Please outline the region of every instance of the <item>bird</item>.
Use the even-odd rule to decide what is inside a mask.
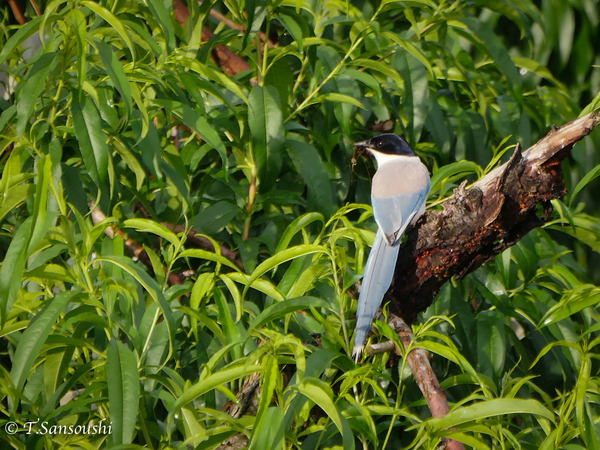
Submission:
[[[376,160],[377,170],[372,179],[371,198],[374,218],[378,228],[373,245],[366,262],[357,308],[354,346],[351,354],[357,362],[362,354],[367,336],[375,315],[381,304],[384,295],[390,287],[396,265],[401,239],[408,227],[414,225],[424,212],[426,201],[430,188],[430,176],[427,168],[406,141],[396,134],[383,134],[368,140],[353,144],[360,151],[370,153]]]

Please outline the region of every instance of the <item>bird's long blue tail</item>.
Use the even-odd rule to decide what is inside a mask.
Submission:
[[[374,243],[366,263],[365,270],[358,301],[356,326],[354,346],[352,354],[357,361],[361,354],[374,317],[381,304],[382,300],[390,285],[393,277],[400,245],[398,240],[395,245],[391,246],[387,243],[381,230],[378,230],[375,239]]]

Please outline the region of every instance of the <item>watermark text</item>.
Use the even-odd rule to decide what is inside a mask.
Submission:
[[[23,425],[10,421],[4,424],[4,430],[8,435],[23,434],[52,435],[107,435],[112,433],[112,422],[107,422],[103,417],[98,423],[92,422],[87,424],[65,425],[54,424],[47,421],[38,420],[26,422]]]

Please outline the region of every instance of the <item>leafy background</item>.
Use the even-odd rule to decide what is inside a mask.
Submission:
[[[577,146],[563,166],[570,194],[555,205],[553,220],[460,282],[449,282],[413,328],[419,345],[433,352],[433,365],[453,409],[444,419],[432,419],[402,359],[380,354],[355,364],[350,357],[355,304],[350,292],[360,277],[375,228],[368,200],[372,163],[353,155],[352,143],[386,128],[403,135],[432,170],[431,208],[465,178],[475,180],[505,159],[518,141],[526,148],[551,129],[599,106],[600,9],[595,1],[301,1],[188,1],[189,18],[182,27],[167,0],[42,0],[23,3],[27,24],[17,25],[6,3],[1,6],[0,61],[3,80],[0,121],[0,336],[0,423],[46,421],[51,425],[113,424],[110,435],[0,433],[0,439],[15,448],[187,448],[215,448],[228,439],[255,448],[435,448],[446,435],[475,448],[599,448],[599,399],[600,203],[600,144],[597,132]],[[238,393],[253,382],[259,386],[251,409],[241,416],[231,412]],[[234,73],[212,57],[224,45],[242,58],[248,69]],[[375,341],[393,333],[385,323],[377,322]],[[190,230],[205,236],[210,245],[197,247]],[[241,264],[226,256],[225,247],[240,254]],[[201,43],[203,25],[214,33]],[[146,258],[131,257],[144,246]],[[30,48],[37,37],[43,45]]]

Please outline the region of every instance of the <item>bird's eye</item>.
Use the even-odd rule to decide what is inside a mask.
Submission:
[[[382,148],[383,146],[383,142],[380,140],[375,142],[377,143],[375,144],[377,148]]]

